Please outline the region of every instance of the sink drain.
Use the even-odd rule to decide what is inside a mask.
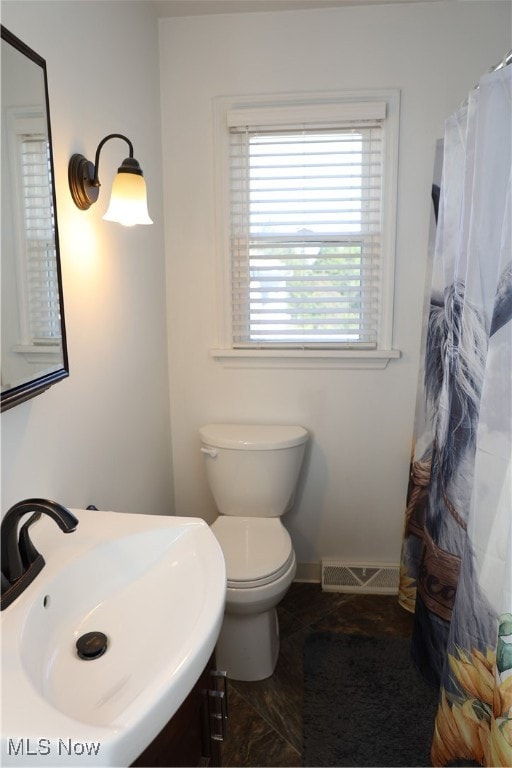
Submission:
[[[108,638],[104,633],[97,631],[93,631],[85,634],[78,638],[76,642],[76,647],[79,658],[86,660],[90,660],[98,658],[104,654],[107,649],[108,643]]]

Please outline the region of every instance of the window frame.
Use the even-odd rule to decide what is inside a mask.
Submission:
[[[306,94],[277,94],[269,96],[227,96],[214,99],[214,140],[216,183],[216,237],[218,324],[216,344],[210,353],[213,358],[230,367],[332,367],[385,368],[391,359],[400,357],[400,352],[392,346],[397,188],[400,93],[399,89],[379,89],[368,91],[352,91]],[[380,272],[381,303],[378,341],[375,349],[362,348],[296,347],[290,348],[275,346],[235,347],[233,342],[230,230],[230,179],[229,160],[230,142],[229,123],[233,121],[233,115],[243,116],[247,125],[259,124],[267,127],[288,121],[291,116],[309,116],[308,122],[314,122],[316,116],[324,124],[342,111],[345,116],[352,114],[354,119],[364,119],[370,103],[385,102],[385,115],[383,137],[382,235]]]

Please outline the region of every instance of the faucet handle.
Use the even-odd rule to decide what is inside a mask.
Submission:
[[[43,556],[38,553],[30,540],[29,531],[30,526],[39,518],[41,513],[45,514],[53,519],[64,533],[69,533],[75,530],[79,522],[75,515],[65,507],[53,501],[45,499],[25,499],[15,504],[6,512],[1,521],[0,551],[1,568],[11,587],[5,588],[6,584],[2,581],[3,590],[0,602],[0,610],[4,610],[22,593],[40,571],[45,563]],[[18,525],[25,514],[35,513],[22,526],[18,535]]]
[[[26,569],[36,561],[38,557],[42,557],[33,544],[29,535],[29,527],[42,516],[42,512],[34,512],[26,522],[21,527],[19,535],[19,550],[24,568]]]

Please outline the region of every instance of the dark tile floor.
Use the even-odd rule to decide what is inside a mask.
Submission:
[[[305,639],[314,631],[337,631],[356,634],[409,636],[412,631],[412,616],[398,605],[396,596],[339,594],[322,592],[320,585],[294,583],[278,608],[281,639],[280,656],[273,676],[264,681],[254,682],[229,681],[229,712],[228,737],[223,746],[222,759],[224,767],[245,766],[273,767],[302,765],[302,711],[303,697],[302,652]]]

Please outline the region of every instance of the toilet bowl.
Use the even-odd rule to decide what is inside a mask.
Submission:
[[[296,573],[296,560],[290,537],[279,518],[230,518],[220,516],[211,528],[221,545],[226,560],[227,584],[225,613],[216,651],[216,661],[219,668],[226,670],[233,680],[260,680],[272,676],[279,653],[279,628],[276,607],[287,591]]]
[[[217,425],[204,426],[200,431],[202,452],[205,459],[208,480],[220,515],[211,527],[221,546],[226,563],[227,587],[224,618],[216,649],[216,661],[219,668],[225,669],[232,679],[251,681],[267,678],[273,673],[279,653],[279,627],[276,607],[290,586],[296,573],[296,560],[290,536],[280,518],[292,504],[308,437],[307,431],[301,427],[266,425]]]

